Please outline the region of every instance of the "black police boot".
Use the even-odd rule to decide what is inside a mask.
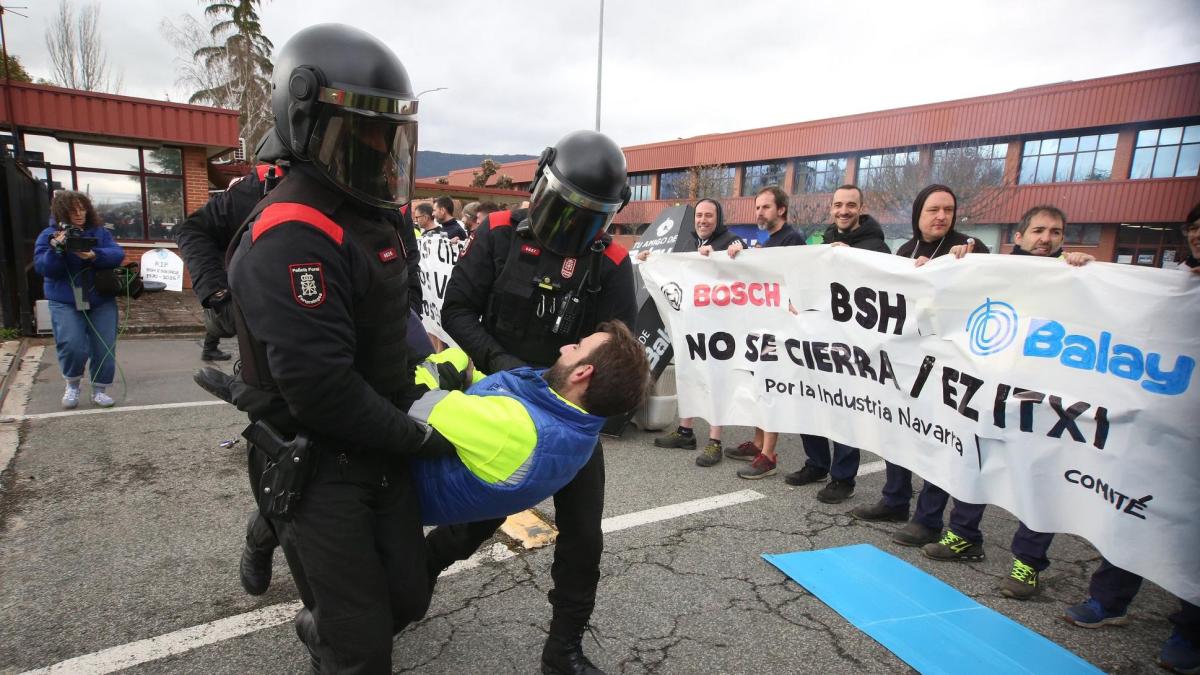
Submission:
[[[302,608],[297,614],[294,620],[295,629],[298,637],[310,655],[310,672],[318,675],[321,671],[321,661],[316,651],[316,647],[320,644],[320,639],[316,628],[315,621],[310,612],[307,608]]]
[[[215,348],[211,349],[206,349],[202,351],[201,357],[203,361],[226,361],[232,358],[231,354],[220,350],[219,348]]]
[[[272,562],[274,550],[277,543],[274,535],[256,509],[251,514],[247,525],[246,538],[239,566],[239,575],[242,586],[248,594],[256,596],[264,594],[269,588],[272,575]]]
[[[543,675],[604,675],[603,671],[598,668],[582,653],[582,638],[586,627],[581,627],[570,631],[552,630],[544,646],[541,659],[541,671]]]
[[[197,370],[193,376],[194,382],[207,392],[228,403],[232,403],[231,385],[233,381],[233,376],[211,366]]]

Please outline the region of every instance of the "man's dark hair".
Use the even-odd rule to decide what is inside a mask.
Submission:
[[[1045,214],[1060,221],[1064,228],[1067,224],[1067,218],[1064,212],[1060,209],[1052,205],[1039,205],[1031,208],[1023,214],[1018,224],[1016,231],[1023,235],[1030,225],[1032,218],[1040,214]]]
[[[787,211],[789,204],[787,193],[777,186],[769,186],[763,188],[756,193],[755,197],[761,196],[762,194],[769,193],[773,196],[775,206],[784,212],[784,217],[785,223],[787,218]]]
[[[1184,224],[1184,229],[1186,229],[1190,224],[1200,220],[1200,203],[1197,203],[1190,211]]]
[[[484,213],[492,213],[501,210],[499,206],[494,202],[487,201],[489,202],[482,202],[476,212],[477,214],[481,212]]]
[[[455,213],[455,206],[452,198],[445,196],[440,196],[435,199],[434,205],[447,211],[452,218]]]
[[[415,205],[414,210],[419,212],[426,216],[432,217],[433,213],[433,207],[430,203],[426,202],[422,202]]]
[[[835,188],[834,192],[841,190],[854,190],[858,193],[859,197],[859,206],[862,206],[864,201],[864,194],[861,188],[856,185],[847,183],[839,186]]]
[[[58,190],[53,196],[51,204],[51,212],[59,226],[66,228],[72,226],[71,219],[71,212],[76,205],[82,205],[86,211],[84,226],[87,227],[102,224],[88,195],[81,192],[70,190]]]
[[[649,368],[644,345],[637,340],[625,324],[617,319],[599,324],[596,331],[607,333],[609,338],[576,365],[593,365],[594,370],[581,404],[590,414],[602,417],[609,417],[631,411],[643,403],[650,387]]]

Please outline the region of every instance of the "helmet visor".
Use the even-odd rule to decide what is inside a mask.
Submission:
[[[330,179],[357,198],[371,205],[383,207],[397,207],[410,201],[413,188],[417,133],[416,119],[401,120],[326,105],[310,142],[310,158]]]
[[[616,211],[602,212],[581,206],[568,199],[569,195],[559,193],[563,185],[544,179],[538,181],[530,200],[530,227],[536,239],[546,248],[560,255],[571,257],[582,255],[601,232],[606,229],[616,215]]]

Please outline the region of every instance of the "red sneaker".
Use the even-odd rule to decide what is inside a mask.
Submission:
[[[749,466],[737,471],[738,478],[748,479],[758,479],[773,475],[777,472],[776,461],[768,457],[764,453],[759,453],[753,460]]]
[[[735,447],[729,447],[724,450],[724,455],[731,459],[742,461],[751,461],[756,457],[761,454],[761,449],[751,441],[747,441]]]

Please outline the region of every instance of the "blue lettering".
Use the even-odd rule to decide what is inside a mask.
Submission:
[[[1112,335],[1108,331],[1103,331],[1100,335],[1098,354],[1098,358],[1096,370],[1101,373],[1107,372],[1108,366],[1108,358]]]
[[[1069,335],[1062,341],[1067,346],[1062,352],[1060,360],[1064,365],[1075,368],[1089,370],[1094,369],[1096,358],[1096,348],[1093,340],[1081,335]]]
[[[1030,328],[1024,344],[1024,355],[1039,357],[1056,357],[1062,349],[1062,339],[1065,334],[1065,328],[1058,322],[1039,319],[1033,319],[1030,324]]]
[[[1135,381],[1142,377],[1144,371],[1142,351],[1132,346],[1118,343],[1112,350],[1113,355],[1110,361],[1109,369],[1116,376]]]
[[[1142,381],[1141,386],[1149,392],[1167,395],[1178,395],[1186,390],[1196,363],[1193,358],[1183,355],[1177,357],[1174,371],[1164,372],[1160,369],[1160,354],[1152,353],[1147,357],[1146,366],[1148,381]]]

